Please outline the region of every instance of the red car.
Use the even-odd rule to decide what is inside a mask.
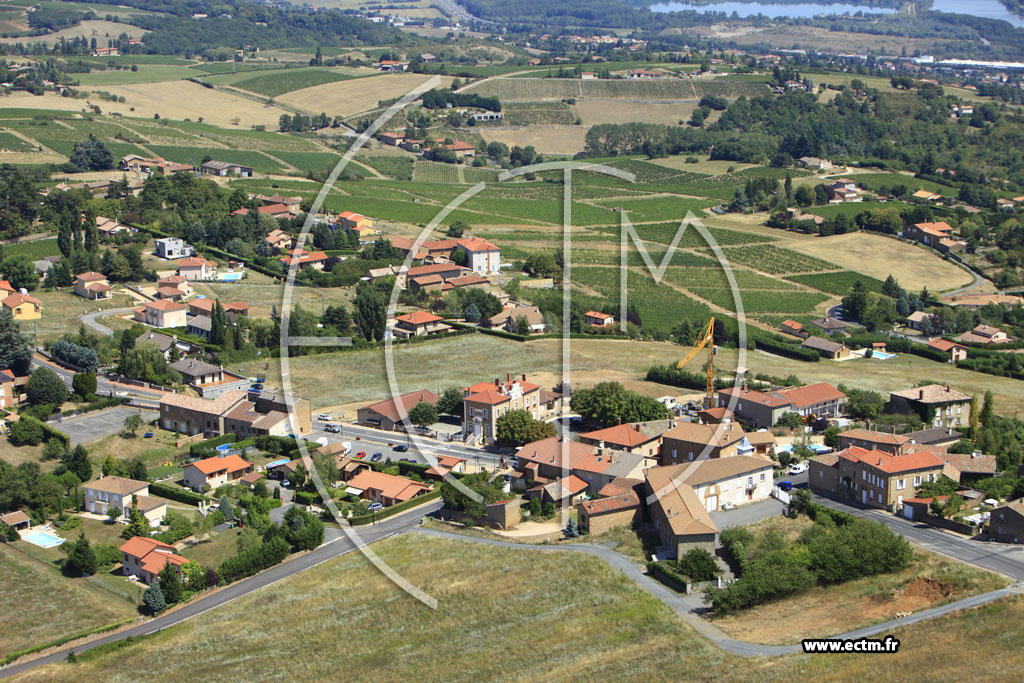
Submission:
[[[359,451],[355,456],[356,459],[361,459],[366,457],[366,452],[362,451]]]

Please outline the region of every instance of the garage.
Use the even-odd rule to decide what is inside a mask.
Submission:
[[[712,512],[718,510],[718,497],[716,494],[706,498],[706,508],[708,512]]]

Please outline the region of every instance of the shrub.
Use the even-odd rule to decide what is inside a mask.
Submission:
[[[37,420],[29,416],[21,416],[21,418],[11,426],[9,440],[16,446],[28,445],[33,446],[37,445],[42,442],[44,435],[43,425]]]
[[[191,505],[197,506],[202,502],[206,502],[208,498],[192,491],[168,484],[160,482],[154,482],[149,485],[151,495],[164,498]]]
[[[709,581],[715,578],[721,571],[714,556],[706,550],[701,548],[693,548],[676,561],[677,571],[695,582]]]
[[[116,545],[107,543],[98,543],[93,546],[93,550],[97,561],[98,567],[103,568],[109,567],[121,561],[121,555],[120,551]],[[80,519],[76,517],[72,519]]]

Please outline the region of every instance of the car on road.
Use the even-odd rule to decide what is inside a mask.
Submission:
[[[783,491],[789,491],[793,489],[793,483],[787,480],[785,480],[778,483],[778,488]]]
[[[332,433],[341,433],[342,431],[341,426],[331,423],[329,423],[324,426],[325,431]]]
[[[788,472],[791,476],[792,475],[800,474],[808,470],[809,466],[805,461],[800,463],[794,463],[790,465]]]
[[[376,452],[371,456],[370,460],[373,462],[378,462],[383,459],[383,454],[380,452]]]
[[[735,509],[735,504],[732,502],[726,502],[721,505],[723,510],[731,510]]]
[[[400,462],[413,463],[415,463],[416,462],[412,459],[407,458],[404,458],[400,459]]]
[[[332,421],[330,415],[326,414],[319,414],[317,419],[320,421],[328,422]]]
[[[362,459],[366,457],[366,452],[364,451],[359,451],[354,457],[357,459]]]
[[[407,452],[408,450],[408,446],[403,444],[398,444],[393,447],[394,452]]]

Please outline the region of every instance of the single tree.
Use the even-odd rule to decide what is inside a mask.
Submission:
[[[160,587],[158,579],[150,585],[143,594],[142,600],[149,613],[153,615],[158,614],[166,609],[167,603],[164,595]]]
[[[141,511],[139,510],[137,496],[133,494],[131,498],[131,507],[129,515],[129,522],[126,526],[122,535],[129,539],[138,536],[148,537],[150,529],[150,524]]]
[[[134,438],[137,434],[137,432],[142,426],[144,422],[141,416],[137,413],[132,413],[125,417],[123,424],[125,432]]]
[[[85,576],[95,574],[98,568],[98,562],[94,551],[84,533],[80,531],[78,539],[69,545],[66,562],[65,566],[70,567],[71,573]]]
[[[168,561],[158,575],[160,587],[165,599],[168,604],[174,604],[180,601],[184,592],[184,587],[181,576],[177,565]]]
[[[448,387],[438,399],[437,408],[439,413],[449,415],[461,415],[463,411],[463,393],[458,387]]]
[[[74,393],[84,399],[88,396],[95,393],[97,389],[97,380],[95,372],[80,372],[75,374],[72,380],[72,389]]]
[[[991,421],[993,416],[994,406],[994,397],[991,390],[986,390],[982,409],[980,415],[980,421],[983,427],[987,427],[991,426]]]
[[[410,422],[417,427],[426,428],[436,423],[438,419],[438,410],[437,406],[426,401],[422,401],[409,410],[408,414]]]
[[[224,515],[225,519],[229,521],[235,519],[236,514],[232,505],[230,498],[225,493],[222,497],[219,503],[219,511]]]
[[[60,406],[66,401],[68,394],[67,386],[57,373],[47,367],[39,367],[33,371],[25,387],[28,402],[32,405],[50,405],[55,410],[59,410]]]

